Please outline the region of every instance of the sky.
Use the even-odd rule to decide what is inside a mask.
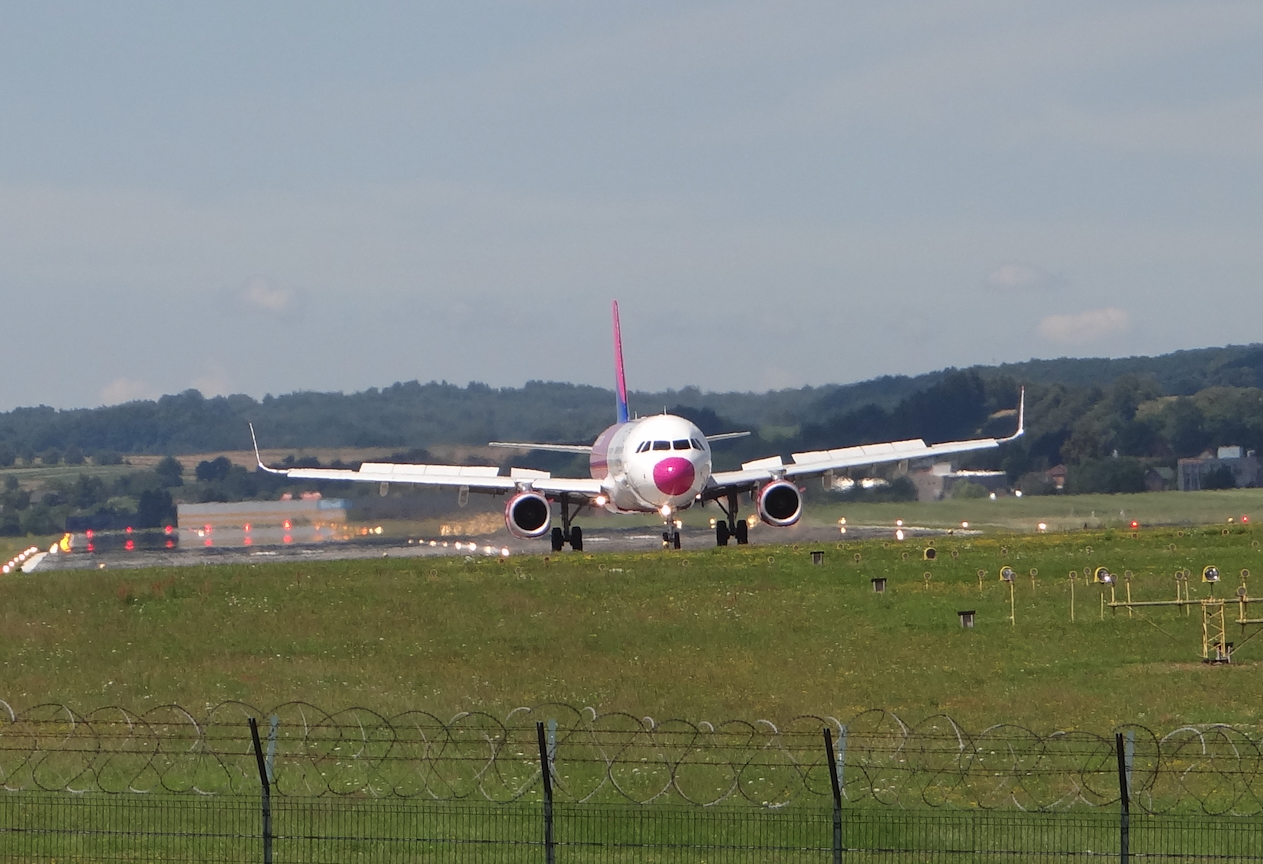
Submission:
[[[287,2],[48,2],[6,5],[0,45],[0,406],[94,407],[196,388],[207,394],[356,390],[415,379],[517,386],[532,378],[612,386],[609,303],[618,298],[631,389],[768,390],[1043,357],[1136,355],[1259,340],[1263,272],[1263,4],[1255,2],[1076,2],[726,0],[722,2]]]

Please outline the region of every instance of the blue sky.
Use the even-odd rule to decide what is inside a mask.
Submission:
[[[206,393],[356,390],[411,379],[518,385],[531,378],[611,385],[608,301],[620,299],[630,387],[759,390],[1036,357],[1131,355],[1258,340],[1263,269],[1263,3],[740,2],[706,3],[476,2],[448,3],[49,3],[11,5],[0,33],[0,301],[7,350],[0,405],[94,406],[196,387]]]

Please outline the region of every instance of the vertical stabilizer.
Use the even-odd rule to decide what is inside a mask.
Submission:
[[[627,393],[625,380],[618,307],[616,299],[613,303],[613,328],[616,383],[616,395],[617,423],[628,423],[629,415]]]

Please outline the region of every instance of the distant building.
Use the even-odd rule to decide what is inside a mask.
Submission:
[[[1196,491],[1206,488],[1205,481],[1210,474],[1226,469],[1230,471],[1236,487],[1255,487],[1259,485],[1260,475],[1260,464],[1253,450],[1244,452],[1241,446],[1225,446],[1219,448],[1213,457],[1209,450],[1194,458],[1186,458],[1178,460],[1177,473],[1178,487],[1180,491]]]
[[[1055,491],[1063,491],[1066,485],[1067,469],[1063,463],[1046,470],[1045,475],[1052,484]]]
[[[956,470],[953,462],[939,462],[926,469],[910,472],[908,476],[913,481],[918,493],[918,501],[936,501],[950,495],[954,486],[961,482],[970,482],[982,486],[990,492],[1002,494],[1008,491],[1007,473],[1001,471],[973,470]]]
[[[193,529],[209,527],[213,529],[256,527],[287,527],[299,525],[324,526],[344,525],[347,520],[348,502],[344,499],[302,499],[275,501],[247,501],[226,503],[178,504],[178,521],[181,526]]]

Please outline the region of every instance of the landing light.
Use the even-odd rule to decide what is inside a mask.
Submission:
[[[606,496],[602,495],[598,495],[594,500],[595,505],[599,507],[603,507],[607,501]]]
[[[664,519],[671,517],[672,510],[669,504],[665,504],[660,508],[660,513]]]

